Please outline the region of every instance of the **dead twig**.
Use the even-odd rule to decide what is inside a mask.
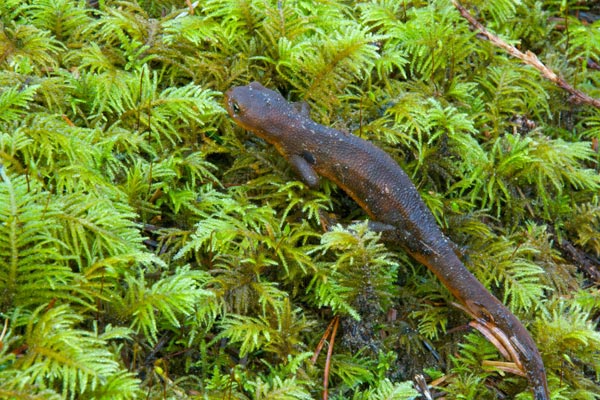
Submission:
[[[511,55],[519,59],[538,70],[545,78],[551,81],[572,95],[570,101],[578,103],[586,103],[592,105],[597,108],[600,108],[600,100],[592,97],[576,89],[559,76],[540,61],[535,54],[530,51],[522,52],[514,46],[507,43],[497,36],[490,32],[480,23],[461,5],[456,0],[452,0],[453,5],[457,8],[461,15],[477,30],[494,45],[503,49]]]
[[[323,387],[323,400],[328,400],[328,389],[329,377],[331,362],[335,340],[337,333],[339,325],[339,316],[335,316],[328,326],[319,343],[311,360],[313,364],[316,362],[317,358],[325,343],[329,340],[329,344],[326,359],[324,372]]]

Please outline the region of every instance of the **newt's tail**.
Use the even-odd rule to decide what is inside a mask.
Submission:
[[[545,369],[541,356],[535,343],[529,333],[512,312],[486,289],[466,268],[448,245],[447,250],[442,254],[435,252],[427,254],[410,254],[416,259],[425,265],[433,272],[461,303],[460,308],[473,318],[471,325],[480,331],[500,352],[503,356],[513,363],[502,369],[527,377],[535,400],[550,400]]]

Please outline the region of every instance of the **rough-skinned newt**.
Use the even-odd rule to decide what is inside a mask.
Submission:
[[[526,376],[536,400],[550,400],[545,370],[539,351],[528,332],[517,318],[472,275],[456,255],[452,244],[441,231],[432,214],[423,201],[409,177],[387,153],[369,142],[351,134],[343,133],[316,123],[308,116],[308,112],[287,101],[278,93],[264,87],[256,81],[247,86],[230,88],[225,97],[225,105],[229,114],[238,125],[254,133],[274,146],[286,158],[303,182],[313,188],[318,185],[320,176],[331,180],[352,197],[383,230],[393,230],[393,235],[401,246],[413,257],[431,270],[460,302],[461,308],[475,319],[471,324],[485,335],[515,367],[505,369]]]

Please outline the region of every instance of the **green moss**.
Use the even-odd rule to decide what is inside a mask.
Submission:
[[[596,290],[579,264],[584,259],[596,269],[600,252],[599,162],[600,110],[569,102],[568,94],[475,35],[449,1],[340,1],[211,0],[196,2],[192,13],[184,1],[99,1],[96,9],[81,1],[54,0],[32,1],[0,0],[0,323],[0,398],[239,398],[307,399],[321,397],[324,354],[313,365],[311,356],[333,315],[342,316],[330,373],[330,399],[408,399],[417,396],[409,381],[425,370],[434,377],[445,376],[440,390],[457,399],[494,398],[496,390],[514,398],[530,399],[524,378],[503,374],[483,362],[502,358],[479,333],[465,333],[466,317],[451,305],[453,298],[433,276],[399,250],[384,247],[365,225],[350,222],[365,217],[360,208],[328,181],[315,191],[301,185],[278,152],[233,125],[221,106],[223,91],[256,79],[291,99],[310,102],[315,120],[372,140],[396,158],[416,183],[428,206],[478,278],[519,316],[538,343],[548,370],[553,399],[589,399],[599,397],[600,338],[595,325],[600,308]],[[536,52],[539,58],[573,85],[592,96],[600,97],[598,22],[582,23],[572,11],[593,12],[577,1],[504,1],[466,3],[483,23],[506,40]],[[321,222],[342,221],[324,234]],[[571,244],[580,258],[564,253],[565,244]]]

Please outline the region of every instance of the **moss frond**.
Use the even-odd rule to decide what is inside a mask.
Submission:
[[[181,319],[193,315],[197,303],[212,301],[213,293],[202,289],[201,285],[206,282],[207,276],[200,271],[190,271],[187,267],[180,270],[176,270],[174,275],[161,279],[149,287],[143,275],[136,276],[132,275],[127,275],[127,283],[131,288],[117,310],[121,315],[132,319],[132,329],[141,331],[155,343],[157,339],[157,334],[160,325],[161,330],[166,328],[175,329],[180,327],[182,323]]]
[[[565,222],[567,229],[575,234],[576,243],[583,247],[591,249],[597,256],[600,256],[600,207],[598,204],[598,200],[596,197],[593,202],[577,205],[574,211],[574,219]]]
[[[52,37],[50,31],[39,29],[32,25],[17,24],[15,20],[4,25],[0,31],[0,66],[6,67],[13,64],[17,64],[26,59],[38,68],[48,68],[50,69],[58,67],[58,55],[64,48],[64,44]]]
[[[357,299],[361,294],[367,292],[370,297],[374,297],[382,309],[390,300],[389,296],[395,291],[392,283],[398,267],[392,253],[388,252],[382,244],[377,242],[378,235],[369,230],[366,223],[352,225],[348,229],[337,226],[322,236],[321,245],[313,251],[324,254],[331,252],[335,255],[332,260],[325,258],[317,264],[317,270],[312,279],[309,291],[314,293],[318,305],[331,307],[335,311],[349,314],[356,319],[361,319],[355,308]]]
[[[563,301],[557,301],[550,304],[550,314],[543,317],[544,329],[539,322],[536,326],[539,339],[542,344],[541,349],[560,349],[560,352],[553,352],[545,357],[548,368],[560,368],[559,365],[569,365],[576,368],[568,368],[566,372],[570,381],[574,382],[573,386],[567,389],[562,393],[568,398],[592,398],[596,390],[594,382],[597,378],[600,370],[600,359],[596,352],[589,352],[589,348],[598,346],[600,338],[597,328],[589,319],[590,309],[581,307],[577,305],[568,305]],[[588,365],[593,368],[595,377],[590,379],[579,366]]]
[[[36,186],[32,192],[24,176],[11,176],[0,164],[0,290],[2,294],[1,309],[8,310],[18,304],[32,306],[47,302],[58,298],[74,301],[82,301],[71,293],[71,287],[74,277],[68,265],[70,257],[62,253],[63,244],[56,236],[59,227],[56,215],[58,210],[47,208],[48,194]],[[37,293],[33,298],[32,293]]]
[[[418,391],[413,386],[412,382],[393,383],[389,379],[385,379],[380,381],[377,387],[365,392],[355,394],[352,399],[357,400],[369,399],[374,400],[382,400],[387,399],[392,400],[410,400],[416,398],[418,395]]]
[[[10,87],[0,93],[0,121],[8,122],[22,116],[27,108],[29,103],[32,101],[37,90],[38,86],[34,85],[20,88],[16,87]]]
[[[81,316],[75,313],[66,305],[50,308],[42,306],[35,310],[29,319],[22,341],[29,350],[15,362],[15,368],[21,371],[21,379],[27,376],[27,384],[36,386],[36,393],[55,388],[62,398],[77,398],[79,393],[87,395],[91,391],[96,390],[108,380],[113,391],[127,389],[130,395],[120,396],[122,398],[133,398],[138,382],[131,373],[124,371],[114,359],[113,354],[106,349],[105,342],[88,331],[78,330],[74,326],[82,320]],[[7,382],[6,388],[23,384],[23,382]]]
[[[50,32],[57,40],[69,42],[72,36],[76,36],[93,21],[86,8],[86,1],[78,1],[74,2],[66,0],[42,0],[25,6],[23,10],[28,19],[38,28]]]

